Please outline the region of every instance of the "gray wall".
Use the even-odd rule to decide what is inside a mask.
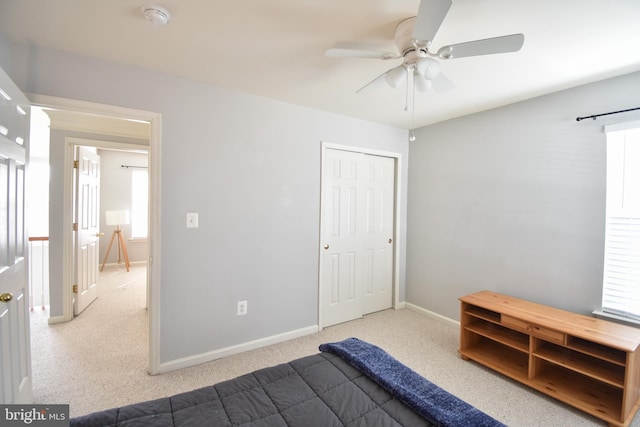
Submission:
[[[204,84],[32,46],[11,43],[10,68],[5,69],[23,91],[153,111],[162,114],[161,236],[162,240],[160,296],[160,362],[164,363],[315,325],[317,321],[321,141],[398,152],[405,163],[408,156],[407,131],[231,91]],[[185,229],[186,212],[199,212],[199,229]],[[400,247],[400,300],[404,300],[404,278],[405,248]],[[238,317],[235,313],[237,300],[249,300],[249,315]],[[403,163],[402,200],[406,200],[407,165]],[[405,242],[406,221],[401,217],[400,241]],[[51,229],[51,252],[60,245]]]
[[[450,318],[459,319],[459,297],[483,289],[487,289],[586,314],[600,308],[602,283],[605,205],[605,124],[639,119],[640,111],[578,122],[575,117],[639,107],[640,73],[635,73],[418,129],[416,142],[411,143],[408,204],[407,283],[407,301]]]

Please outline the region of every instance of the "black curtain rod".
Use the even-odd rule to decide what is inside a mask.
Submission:
[[[122,168],[148,168],[147,166],[143,166],[127,165],[121,165]]]
[[[634,108],[623,110],[594,115],[582,117],[578,117],[577,116],[576,121],[580,121],[586,119],[590,119],[588,118],[595,120],[597,117],[609,115],[622,113],[636,110],[640,110],[640,107],[635,107],[637,108]]]

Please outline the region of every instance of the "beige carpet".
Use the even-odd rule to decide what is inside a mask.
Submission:
[[[71,323],[47,325],[48,313],[37,310],[32,313],[32,352],[34,395],[37,403],[69,403],[72,416],[170,395],[213,384],[258,369],[316,353],[319,343],[341,340],[353,336],[374,343],[431,381],[510,426],[602,426],[606,424],[471,362],[464,362],[457,353],[459,330],[409,310],[389,310],[367,316],[362,319],[327,328],[320,333],[228,357],[197,366],[157,376],[150,376],[146,373],[148,352],[146,304],[144,267],[134,266],[128,274],[122,266],[107,266],[101,276],[102,288],[99,298]],[[640,416],[636,416],[631,426],[640,427]]]

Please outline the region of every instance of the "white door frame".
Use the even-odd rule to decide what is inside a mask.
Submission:
[[[393,263],[393,282],[392,286],[393,292],[392,303],[392,307],[396,309],[400,308],[399,297],[400,269],[400,253],[399,248],[401,247],[400,218],[402,217],[401,208],[401,193],[402,157],[401,153],[378,150],[362,147],[331,143],[322,141],[321,156],[320,230],[320,240],[318,243],[319,264],[318,299],[318,330],[320,331],[324,328],[323,310],[322,287],[323,280],[322,273],[322,239],[324,235],[324,198],[325,194],[324,181],[324,170],[326,154],[326,149],[332,149],[393,158],[395,159],[394,212],[394,235],[393,248],[394,252]]]
[[[161,114],[153,112],[71,99],[34,94],[27,94],[33,105],[83,113],[90,113],[105,116],[150,122],[149,155],[149,182],[150,192],[148,249],[149,254],[147,280],[149,321],[149,373],[153,375],[159,373],[159,343],[160,327],[159,298],[161,239],[160,227],[161,163]],[[63,281],[63,320],[72,320],[73,314],[71,289],[72,271],[71,266],[73,254],[73,235],[71,221],[64,221],[62,230],[65,237],[62,248],[64,268]],[[64,188],[63,200],[64,204],[64,217],[72,219],[72,204],[73,144],[65,143]],[[124,144],[130,149],[140,147],[133,144]]]

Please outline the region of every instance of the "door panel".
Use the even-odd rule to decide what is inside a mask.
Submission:
[[[28,300],[28,287],[26,243],[26,236],[24,222],[24,198],[26,151],[29,138],[30,105],[27,99],[0,68],[0,149],[0,375],[2,382],[0,389],[0,403],[29,403],[33,401],[32,394]]]
[[[392,307],[393,288],[393,228],[395,189],[395,160],[388,157],[366,155],[363,160],[366,164],[367,176],[364,190],[367,196],[366,210],[367,226],[364,239],[365,251],[369,254],[368,275],[370,282],[366,284],[364,296],[364,315]]]
[[[362,316],[362,301],[357,296],[358,279],[359,270],[357,266],[358,258],[357,254],[358,250],[353,244],[357,242],[358,232],[357,216],[359,212],[358,177],[358,162],[362,155],[358,153],[337,152],[326,155],[325,162],[324,193],[324,228],[325,232],[323,248],[322,276],[325,280],[322,285],[323,301],[323,317],[325,326],[339,323]]]
[[[78,168],[76,170],[76,218],[77,227],[76,240],[76,276],[77,292],[74,305],[74,315],[78,315],[97,298],[99,285],[98,284],[99,276],[98,272],[99,264],[99,199],[100,177],[100,157],[85,147],[77,147]]]
[[[365,314],[392,307],[393,235],[393,208],[395,175],[388,173],[396,168],[394,159],[341,150],[326,149],[323,161],[323,180],[321,270],[321,294],[322,326],[328,326],[358,318]]]

